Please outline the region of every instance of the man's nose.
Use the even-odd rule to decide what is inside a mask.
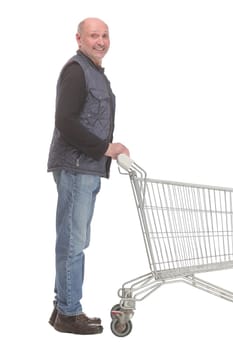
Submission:
[[[97,41],[98,44],[100,45],[104,45],[104,39],[101,37],[99,37]]]

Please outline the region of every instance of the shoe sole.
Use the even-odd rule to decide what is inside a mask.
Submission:
[[[55,325],[54,328],[56,330],[59,332],[66,333],[75,334],[84,335],[88,335],[101,334],[103,331],[103,327],[99,326],[97,330],[97,328],[95,328],[95,331],[71,331],[70,329],[60,328]]]

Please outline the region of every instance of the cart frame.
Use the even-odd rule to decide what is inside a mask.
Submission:
[[[118,291],[120,302],[112,307],[111,314],[112,319],[111,326],[112,332],[119,337],[128,335],[132,329],[131,319],[136,307],[136,302],[144,299],[166,283],[183,282],[229,301],[233,301],[233,292],[222,288],[197,277],[194,274],[199,273],[233,268],[233,188],[218,187],[152,179],[148,178],[146,171],[127,156],[122,154],[118,158],[119,170],[121,174],[129,175],[141,227],[150,269],[149,273],[124,283]]]

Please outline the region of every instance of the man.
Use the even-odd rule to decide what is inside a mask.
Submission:
[[[100,318],[88,318],[83,312],[81,303],[84,274],[84,249],[88,247],[90,240],[90,226],[94,210],[96,196],[100,189],[101,177],[108,178],[112,159],[116,159],[120,153],[130,154],[128,150],[122,143],[112,143],[113,137],[115,105],[115,98],[102,67],[102,60],[108,51],[110,43],[108,26],[102,20],[95,18],[87,18],[79,24],[76,38],[79,48],[76,55],[67,62],[60,73],[57,85],[55,124],[54,132],[49,154],[48,165],[48,171],[52,171],[57,187],[58,195],[56,219],[56,268],[54,309],[49,321],[57,331],[78,334],[97,334],[103,331]]]

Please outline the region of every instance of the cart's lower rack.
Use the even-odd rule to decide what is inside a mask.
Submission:
[[[156,278],[152,272],[136,278],[123,284],[122,288],[118,289],[118,295],[121,299],[120,304],[123,309],[135,309],[136,301],[141,301],[151,294],[164,284],[179,282],[183,282],[193,286],[230,301],[233,301],[233,292],[229,291],[225,289],[215,285],[205,280],[198,278],[193,274],[185,274],[174,277],[174,273],[170,274],[173,277],[169,277],[168,272],[165,278]]]

